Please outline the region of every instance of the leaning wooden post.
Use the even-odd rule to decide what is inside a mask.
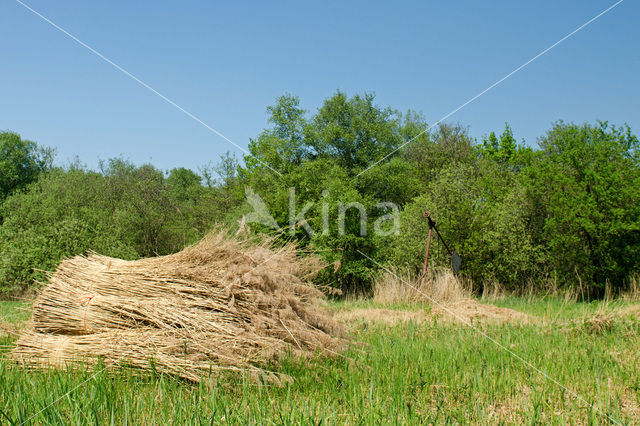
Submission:
[[[425,256],[424,264],[422,273],[421,280],[425,278],[428,265],[428,259],[429,255],[431,238],[432,234],[432,229],[435,224],[435,222],[431,219],[429,210],[423,213],[423,217],[427,218],[429,227],[428,234]]]

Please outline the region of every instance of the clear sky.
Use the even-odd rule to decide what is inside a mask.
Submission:
[[[381,2],[375,1],[271,2],[59,1],[25,0],[26,3],[243,147],[268,124],[265,108],[284,92],[300,96],[303,107],[313,112],[338,89],[350,94],[375,91],[379,105],[421,111],[431,124],[614,3],[594,0],[567,1],[465,1]],[[57,148],[59,165],[76,156],[92,168],[101,160],[120,155],[137,163],[150,162],[163,169],[183,166],[195,169],[229,150],[240,151],[81,46],[13,0],[1,0],[0,5],[0,129],[17,131],[25,138]],[[640,4],[635,0],[627,0],[447,120],[468,126],[472,136],[479,138],[492,130],[501,131],[506,121],[512,124],[516,137],[534,145],[555,119],[578,122],[601,120],[631,125],[637,135],[640,131]]]

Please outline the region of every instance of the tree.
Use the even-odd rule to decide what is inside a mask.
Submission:
[[[384,202],[392,202],[401,207],[417,196],[424,190],[425,186],[420,177],[420,171],[411,163],[405,159],[400,157],[395,157],[370,169],[358,177],[357,182],[358,189],[361,193],[372,197],[377,200]]]
[[[523,206],[526,195],[524,188],[515,180],[508,186],[503,186],[497,196],[487,196],[488,187],[495,183],[489,178],[493,175],[491,168],[483,170],[461,162],[442,169],[429,184],[425,192],[406,205],[401,214],[401,233],[392,243],[388,259],[393,266],[407,266],[412,273],[419,273],[422,268],[429,225],[423,216],[423,211],[430,211],[447,243],[459,252],[463,260],[462,273],[472,278],[478,287],[488,282],[497,281],[509,289],[518,290],[526,279],[533,278],[538,266],[538,249],[532,242],[526,226],[526,210]],[[436,238],[431,246],[430,265],[450,266],[450,257]]]
[[[167,184],[174,198],[180,201],[184,201],[190,198],[190,192],[195,187],[199,188],[202,178],[191,170],[183,167],[175,168],[171,170],[167,179]]]
[[[199,177],[187,169],[174,169],[167,180],[161,171],[149,165],[137,166],[121,159],[114,159],[101,163],[101,173],[72,166],[68,169],[56,168],[41,174],[35,182],[7,197],[0,205],[0,216],[5,217],[0,227],[0,294],[19,292],[33,285],[33,279],[41,281],[47,276],[41,271],[54,270],[61,259],[93,250],[105,255],[128,259],[173,253],[201,238],[212,226],[214,222],[221,222],[230,207],[224,203],[218,188],[204,188],[198,183]]]
[[[622,127],[609,126],[605,121],[593,126],[588,124],[580,125],[557,122],[540,143],[543,154],[529,171],[531,178],[530,186],[531,196],[537,200],[537,205],[544,206],[545,221],[543,230],[545,241],[551,253],[552,266],[559,271],[567,282],[582,280],[598,295],[607,281],[620,288],[629,274],[638,270],[640,259],[640,165],[640,145],[628,126]]]
[[[305,146],[304,135],[306,124],[305,111],[299,107],[299,98],[291,95],[285,95],[277,98],[275,105],[266,108],[269,115],[268,121],[274,126],[270,129],[266,129],[255,139],[250,140],[249,147],[250,154],[244,158],[249,169],[256,168],[268,167],[279,172],[285,171],[298,164],[307,156],[307,146]]]
[[[415,166],[394,155],[384,160],[374,171],[355,180],[357,173],[389,154],[425,129],[426,125],[420,116],[410,111],[405,117],[393,109],[375,106],[373,94],[356,95],[349,99],[343,92],[337,92],[308,120],[300,107],[298,98],[288,95],[278,98],[275,105],[267,109],[271,126],[249,143],[250,156],[245,157],[246,166],[240,170],[239,180],[263,199],[275,221],[285,227],[289,222],[289,194],[293,187],[298,202],[312,203],[313,207],[305,213],[306,225],[315,230],[315,234],[309,236],[303,224],[295,230],[294,237],[303,244],[310,244],[321,250],[326,261],[340,263],[337,270],[325,269],[319,279],[340,287],[346,291],[361,292],[369,289],[375,266],[360,253],[375,258],[377,248],[370,228],[361,236],[361,218],[366,214],[369,227],[380,217],[385,216],[385,210],[375,206],[379,201],[405,203],[418,193],[419,180],[417,175],[411,176]],[[327,208],[331,229],[328,234],[323,233],[323,208]],[[279,175],[269,171],[266,165],[278,171]],[[353,208],[356,202],[365,207]],[[340,211],[351,205],[346,211]]]
[[[360,171],[391,153],[402,144],[403,138],[401,116],[398,112],[389,108],[381,108],[374,104],[375,95],[368,93],[361,95],[355,95],[350,100],[344,92],[338,92],[326,101],[312,120],[312,125],[307,127],[306,143],[310,146],[311,156],[315,158],[332,158],[351,175],[355,175]]]
[[[54,153],[52,149],[41,147],[32,141],[22,140],[18,134],[11,132],[0,132],[0,201],[16,190],[24,188],[30,183],[35,181],[40,173],[51,169]]]
[[[239,163],[234,154],[228,151],[226,153],[220,156],[220,162],[216,165],[215,170],[219,178],[222,185],[225,189],[229,189],[233,184],[236,180],[238,171]]]
[[[403,151],[403,157],[413,164],[425,185],[432,181],[440,171],[452,165],[465,164],[472,164],[475,160],[473,148],[473,140],[468,134],[468,130],[460,125],[440,124],[435,131],[423,134],[405,147]]]
[[[521,169],[521,167],[529,163],[532,155],[532,149],[522,144],[518,144],[508,123],[505,123],[505,128],[499,139],[493,131],[488,136],[483,138],[481,144],[477,145],[478,154],[485,159],[492,161],[499,165],[502,170],[516,171]]]

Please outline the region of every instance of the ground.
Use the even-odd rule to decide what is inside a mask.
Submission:
[[[25,371],[5,358],[28,314],[28,303],[0,302],[0,342],[4,354],[0,358],[0,423],[27,424],[225,424],[229,423],[284,424],[458,423],[599,424],[640,424],[640,305],[625,301],[583,303],[565,302],[556,298],[506,298],[492,301],[460,301],[442,308],[417,303],[384,305],[362,300],[329,303],[328,309],[348,326],[355,343],[349,351],[335,359],[289,360],[274,368],[293,377],[293,383],[278,387],[235,376],[206,380],[194,385],[151,373],[138,376],[125,369],[110,373],[99,368],[81,371]]]

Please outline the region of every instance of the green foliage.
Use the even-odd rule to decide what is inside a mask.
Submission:
[[[640,359],[637,348],[640,326],[637,317],[614,317],[612,330],[587,334],[573,322],[577,319],[594,318],[611,307],[611,303],[568,303],[562,300],[518,299],[509,298],[499,304],[537,316],[527,324],[474,320],[474,325],[495,341],[484,338],[476,329],[451,321],[401,321],[388,326],[378,321],[357,321],[352,329],[354,343],[342,355],[329,358],[290,359],[268,369],[293,377],[292,383],[276,386],[250,379],[249,373],[218,374],[194,384],[150,372],[137,372],[123,367],[105,370],[102,366],[38,370],[25,369],[3,355],[0,359],[0,407],[6,424],[195,424],[200,425],[253,424],[409,424],[605,424],[610,423],[633,424],[638,422],[637,395]],[[366,308],[395,309],[392,306],[342,302],[329,307],[347,313],[376,312]],[[417,318],[429,315],[430,306],[423,304],[407,308]],[[521,359],[530,361],[554,380],[544,378]],[[10,321],[17,315],[2,305],[0,312],[8,312],[1,320]],[[0,337],[2,348],[11,347],[11,338]],[[558,383],[596,406],[589,407]],[[630,326],[619,326],[626,319]]]
[[[453,164],[472,164],[475,160],[472,138],[468,135],[467,130],[457,125],[440,124],[435,132],[431,133],[426,133],[417,138],[410,144],[404,148],[403,157],[413,164],[422,181],[426,185],[443,169]]]
[[[382,108],[374,104],[374,94],[356,95],[349,99],[345,93],[339,91],[325,102],[313,117],[307,118],[304,110],[299,107],[299,98],[287,95],[278,98],[275,105],[267,108],[272,128],[264,130],[255,140],[251,140],[249,147],[251,155],[244,158],[248,169],[267,167],[285,173],[305,160],[330,159],[345,170],[352,176],[372,163],[385,157],[425,127],[417,114],[409,112],[403,121],[401,113],[389,108]]]
[[[430,211],[441,233],[452,250],[456,249],[463,257],[463,272],[479,284],[495,280],[513,288],[535,276],[537,264],[537,249],[533,244],[526,229],[526,210],[522,209],[525,192],[522,186],[516,184],[502,192],[499,198],[489,200],[485,195],[491,182],[469,165],[458,165],[442,170],[429,186],[426,192],[407,205],[401,215],[401,233],[393,243],[389,259],[390,263],[398,266],[405,265],[417,273],[422,269],[428,232],[427,220],[423,217],[423,211]],[[450,258],[445,248],[433,233],[430,264],[445,266],[449,265]]]
[[[479,150],[482,155],[502,165],[511,163],[513,160],[517,152],[517,144],[512,131],[508,124],[505,124],[505,129],[498,140],[494,132],[491,132],[487,138],[483,138],[482,144],[479,146]]]
[[[249,152],[252,154],[244,159],[248,169],[261,168],[267,166],[271,171],[286,172],[306,158],[308,153],[308,148],[305,144],[304,139],[307,123],[304,110],[299,107],[299,98],[289,95],[285,95],[278,98],[275,105],[267,108],[269,115],[269,122],[273,125],[272,129],[264,130],[255,140],[251,140],[249,144]]]
[[[377,200],[382,200],[395,203],[399,206],[403,206],[421,193],[424,189],[424,185],[418,168],[404,158],[394,157],[388,161],[384,162],[361,175],[357,180],[357,186],[359,191],[372,197]]]
[[[0,264],[0,278],[4,284],[0,289],[0,293],[7,295],[19,293],[25,290],[32,285],[34,280],[45,281],[45,271],[54,270],[60,260],[92,249],[111,256],[126,259],[133,259],[138,257],[135,249],[117,238],[117,234],[111,233],[112,229],[91,229],[86,223],[74,218],[60,220],[52,225],[45,225],[35,226],[22,230],[10,225],[4,225],[0,230],[2,256]]]
[[[60,170],[55,170],[43,176],[26,191],[7,198],[1,207],[5,220],[0,229],[0,251],[2,255],[0,263],[0,292],[11,293],[26,289],[34,279],[42,280],[44,276],[41,270],[53,270],[61,259],[92,249],[97,250],[104,254],[127,258],[136,258],[139,254],[128,240],[121,223],[128,219],[126,213],[109,208],[105,187],[99,174],[73,170],[66,173]]]
[[[628,127],[617,128],[601,122],[597,126],[568,124],[557,122],[541,142],[543,153],[529,170],[531,198],[535,200],[540,211],[546,218],[542,227],[544,241],[550,252],[549,260],[552,268],[559,271],[568,281],[582,280],[597,293],[604,285],[607,280],[618,287],[623,285],[624,280],[632,271],[637,271],[640,257],[640,158],[639,142]]]
[[[589,285],[615,280],[619,286],[638,265],[637,139],[628,131],[614,130],[615,136],[577,136],[554,127],[551,133],[558,141],[554,146],[573,146],[570,154],[565,147],[558,153],[545,141],[540,151],[518,143],[508,123],[499,136],[492,132],[477,145],[462,126],[442,124],[429,133],[423,118],[411,111],[403,117],[393,109],[375,106],[372,95],[348,97],[339,91],[326,101],[316,114],[307,118],[296,97],[284,96],[268,109],[273,127],[264,131],[251,146],[252,156],[246,159],[247,167],[241,171],[241,181],[269,199],[268,205],[279,223],[288,223],[288,187],[295,187],[298,200],[320,202],[322,190],[332,185],[350,201],[366,202],[369,225],[383,213],[373,206],[386,200],[402,208],[400,236],[360,235],[357,226],[341,237],[334,234],[309,237],[312,244],[325,250],[324,259],[340,264],[343,271],[356,271],[347,279],[329,271],[323,277],[346,290],[366,288],[370,273],[364,273],[371,266],[362,253],[395,266],[406,265],[415,270],[421,268],[427,231],[422,212],[429,209],[438,217],[441,231],[463,256],[463,272],[481,284],[491,280],[515,291],[553,271],[559,273],[560,283],[571,284],[578,272],[588,278]],[[591,180],[589,185],[566,182],[566,168],[588,168],[577,181]],[[446,265],[449,258],[437,242],[434,264]],[[321,214],[312,208],[307,215],[308,223],[319,224]],[[598,213],[589,215],[588,224],[581,222],[583,207]],[[599,141],[618,141],[616,149],[602,147]],[[276,168],[283,176],[269,172],[258,158]],[[295,234],[299,240],[306,234],[301,226]],[[601,230],[593,236],[580,228]],[[368,166],[381,159],[380,163],[367,171]],[[335,182],[326,181],[333,174]]]
[[[177,200],[184,201],[193,197],[194,189],[199,187],[202,180],[202,178],[194,172],[189,169],[182,167],[180,168],[176,168],[171,170],[167,179],[167,185],[172,196]]]
[[[173,169],[166,180],[163,173],[150,165],[136,166],[120,159],[113,159],[101,164],[101,173],[74,168],[68,170],[56,169],[42,175],[25,190],[8,197],[0,208],[0,216],[6,218],[0,227],[0,293],[11,294],[20,292],[31,286],[34,280],[43,280],[43,270],[53,270],[61,259],[92,250],[111,256],[128,259],[172,253],[199,239],[217,222],[223,222],[226,211],[239,202],[224,188],[206,188],[200,185],[200,177],[186,169]]]
[[[224,189],[229,189],[234,186],[237,182],[237,176],[239,168],[239,163],[234,154],[233,154],[228,151],[220,157],[220,161],[215,168],[215,172],[217,173],[220,184]]]
[[[389,227],[389,221],[382,218],[389,213],[379,203],[384,202],[404,205],[420,193],[423,185],[419,171],[411,161],[391,154],[403,144],[426,130],[426,125],[419,115],[410,111],[405,116],[390,108],[382,108],[376,105],[372,94],[358,95],[349,98],[345,93],[337,92],[310,118],[300,107],[298,98],[289,95],[278,98],[275,105],[267,109],[272,127],[263,131],[249,146],[251,155],[245,158],[245,167],[240,170],[240,182],[262,197],[275,221],[285,228],[284,232],[321,254],[334,267],[325,269],[318,280],[339,287],[348,292],[367,292],[377,267],[367,257],[378,259],[385,256],[381,251],[390,238],[378,238],[373,231],[377,220],[379,225]],[[308,203],[312,204],[305,214],[305,223],[289,229],[290,216],[289,195],[292,187],[298,203],[293,207],[297,213]],[[384,158],[378,166],[355,178],[359,171]],[[363,211],[356,209],[353,202],[363,206]],[[281,175],[272,172],[276,169]]]
[[[53,150],[41,147],[35,143],[27,140],[22,140],[18,134],[10,132],[0,132],[0,201],[16,190],[23,188],[30,183],[36,180],[40,173],[49,169],[53,159]]]
[[[431,131],[422,115],[409,111],[405,114],[376,104],[374,94],[348,96],[339,90],[311,114],[300,107],[300,99],[287,93],[267,108],[269,126],[249,142],[249,154],[240,162],[228,151],[217,165],[210,163],[197,173],[183,167],[165,173],[149,165],[137,166],[121,159],[108,160],[98,173],[77,167],[50,170],[52,153],[12,133],[0,133],[0,234],[0,291],[7,293],[22,289],[43,276],[37,269],[52,269],[61,258],[91,249],[116,256],[130,258],[171,253],[200,238],[217,222],[234,226],[253,211],[245,194],[257,194],[273,219],[269,224],[248,223],[250,229],[297,241],[305,250],[319,253],[329,265],[317,280],[349,292],[367,292],[381,262],[394,267],[406,266],[418,273],[422,267],[427,231],[423,211],[431,211],[445,239],[463,256],[462,273],[474,279],[478,287],[496,281],[516,292],[552,273],[560,285],[581,285],[597,297],[607,281],[616,289],[623,288],[630,275],[640,272],[640,145],[628,127],[616,128],[600,122],[597,126],[556,123],[535,149],[518,142],[508,123],[500,135],[492,132],[478,144],[461,125],[441,124]],[[430,264],[444,266],[451,259],[436,238]],[[400,210],[400,234],[376,233],[376,229],[392,230],[389,214]]]
[[[361,235],[360,212],[355,208],[346,208],[350,203],[357,202],[365,206],[374,206],[372,199],[360,193],[344,169],[333,160],[326,159],[306,160],[288,173],[278,177],[271,173],[246,173],[243,183],[262,198],[270,213],[281,228],[279,232],[287,239],[294,238],[303,246],[321,255],[329,263],[336,266],[327,268],[320,274],[319,281],[323,283],[333,285],[348,291],[366,291],[373,276],[372,263],[362,256],[359,250],[374,258],[371,230],[367,229],[367,235]],[[380,213],[370,208],[364,212],[368,218],[375,217]],[[272,229],[250,224],[255,230],[273,233]],[[294,217],[304,212],[304,220],[299,220]],[[341,220],[341,209],[346,209],[343,213],[344,220]],[[373,222],[365,222],[366,228]],[[291,211],[295,220],[292,222]]]
[[[498,165],[502,171],[518,171],[524,166],[530,164],[533,152],[532,149],[523,145],[518,145],[512,131],[511,127],[505,123],[505,129],[498,139],[495,134],[495,132],[491,132],[488,137],[483,138],[482,143],[476,146],[479,156],[489,161]]]
[[[399,113],[389,108],[382,109],[373,103],[374,99],[374,94],[356,95],[350,99],[342,92],[337,92],[334,96],[327,100],[312,120],[313,125],[309,126],[307,140],[313,155],[322,158],[332,158],[336,160],[338,165],[342,167],[352,175],[390,153],[402,143],[401,123]]]

